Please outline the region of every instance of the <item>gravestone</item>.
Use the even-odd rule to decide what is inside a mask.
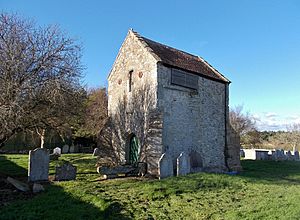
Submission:
[[[75,150],[74,145],[71,145],[69,149],[70,154],[71,153],[75,153]]]
[[[294,153],[294,160],[298,161],[299,159],[299,153],[300,152],[296,151]]]
[[[189,174],[191,170],[190,159],[189,155],[184,152],[182,152],[177,159],[177,176]]]
[[[69,146],[68,145],[64,145],[62,148],[62,153],[68,153],[69,151]]]
[[[287,160],[293,160],[293,154],[292,156],[291,151],[288,151],[286,154]]]
[[[53,154],[61,155],[61,148],[57,147],[53,149]]]
[[[95,148],[93,154],[93,156],[99,156],[100,152],[100,149],[99,148]]]
[[[272,151],[271,159],[273,160],[277,160],[276,155],[276,150],[274,151]]]
[[[19,190],[25,192],[29,191],[30,189],[29,190],[29,185],[18,180],[14,179],[10,177],[6,177],[8,178],[6,180]]]
[[[29,155],[28,174],[28,181],[32,182],[37,181],[48,181],[49,165],[49,152],[47,149],[41,148],[37,148],[37,149],[29,151]]]
[[[273,159],[277,161],[281,160],[281,151],[277,149],[274,153],[273,156],[274,154]]]
[[[34,182],[32,189],[33,193],[38,193],[45,190],[43,186],[41,184],[35,183]]]
[[[166,178],[167,177],[173,176],[173,163],[172,158],[165,153],[164,153],[159,160],[158,164],[159,178],[160,179]]]
[[[240,149],[240,157],[245,157],[245,151],[242,149]]]
[[[79,153],[79,149],[78,145],[73,145],[74,147],[74,153]]]
[[[56,170],[55,176],[55,180],[59,181],[66,180],[75,180],[76,178],[77,167],[69,163],[66,163],[60,166],[56,166],[55,170]]]
[[[287,158],[287,157],[283,149],[280,150],[281,153],[280,154],[281,160],[286,160]]]

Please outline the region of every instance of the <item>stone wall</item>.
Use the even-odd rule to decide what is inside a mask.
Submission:
[[[150,85],[153,92],[153,97],[156,101],[156,92],[155,92],[157,84],[156,60],[152,56],[137,38],[133,32],[129,31],[127,36],[122,45],[120,49],[116,59],[109,76],[108,79],[109,84],[108,89],[108,115],[111,116],[117,111],[119,103],[124,101],[124,99],[129,103],[131,102],[132,94],[129,90],[129,72],[132,71],[132,92],[139,88],[145,85],[146,83]],[[157,103],[153,103],[154,105]]]
[[[228,120],[227,135],[227,146],[225,152],[226,158],[226,162],[227,166],[230,171],[241,171],[242,169],[242,167],[240,161],[240,148],[241,150],[240,142],[240,138],[238,134],[236,134],[236,133],[230,125]]]
[[[203,171],[226,171],[224,152],[225,148],[225,117],[226,111],[225,104],[226,100],[225,93],[225,84],[207,79],[199,76],[197,91],[179,86],[171,85],[171,73],[172,69],[161,64],[158,64],[158,108],[162,111],[164,116],[163,121],[164,126],[163,133],[163,152],[171,153],[175,166],[176,159],[182,151],[186,151],[191,152],[196,151],[200,158],[197,159],[201,161]]]
[[[140,143],[141,148],[140,155],[140,160],[148,163],[148,167],[150,172],[157,175],[157,164],[161,154],[161,131],[162,129],[161,114],[156,112],[157,98],[157,74],[156,61],[133,32],[129,32],[119,52],[108,79],[109,83],[108,90],[108,113],[111,121],[109,130],[112,134],[112,141],[111,145],[115,152],[116,156],[121,163],[126,163],[129,144],[129,139],[132,134],[136,135]],[[130,78],[130,74],[132,74],[131,81],[131,92],[129,88]]]

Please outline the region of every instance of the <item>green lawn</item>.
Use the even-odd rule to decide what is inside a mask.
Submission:
[[[56,182],[46,187],[46,191],[29,200],[15,202],[7,206],[0,208],[0,219],[256,219],[300,219],[300,162],[248,161],[242,161],[244,172],[236,176],[202,173],[170,178],[161,181],[138,178],[118,179],[100,182],[96,179],[100,176],[95,172],[95,158],[85,154],[64,155],[61,159],[70,161],[78,167],[78,173],[76,181],[62,182]],[[0,155],[0,173],[16,177],[27,175],[27,156],[17,155]],[[51,161],[50,175],[54,173],[54,165]]]

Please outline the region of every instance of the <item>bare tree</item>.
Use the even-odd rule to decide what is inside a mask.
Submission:
[[[299,149],[298,148],[300,143],[300,124],[294,123],[296,124],[291,124],[287,126],[287,130],[289,133],[288,137],[287,138],[289,144],[291,145],[294,152]]]
[[[255,121],[251,115],[247,112],[248,113],[243,113],[243,106],[237,106],[235,107],[230,109],[229,116],[230,123],[233,129],[241,136],[247,133],[247,132],[255,130]]]
[[[42,148],[46,129],[51,128],[63,128],[68,121],[68,118],[77,113],[82,102],[83,92],[80,82],[82,67],[80,62],[81,58],[81,49],[74,40],[68,37],[56,26],[49,26],[44,28],[36,26],[33,22],[21,18],[16,15],[11,15],[2,13],[0,16],[0,117],[0,146],[3,146],[6,141],[12,136],[20,131],[29,130],[33,130],[37,132],[41,139],[41,146]]]

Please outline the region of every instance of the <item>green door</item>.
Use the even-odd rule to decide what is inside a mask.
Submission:
[[[136,135],[132,136],[130,140],[129,157],[129,163],[132,164],[137,163],[139,159],[139,153],[140,149],[138,140],[136,136],[134,136]]]

